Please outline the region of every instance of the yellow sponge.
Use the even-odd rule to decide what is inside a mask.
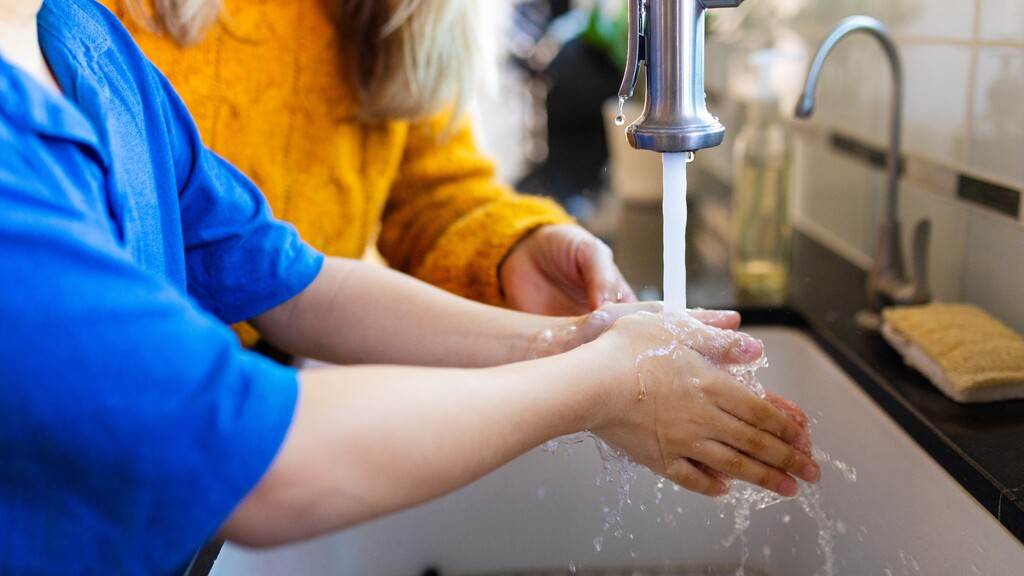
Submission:
[[[887,308],[883,312],[882,334],[893,347],[900,352],[907,364],[917,369],[948,397],[960,403],[990,402],[1024,397],[1024,338],[984,311],[972,305],[935,303],[921,306]]]

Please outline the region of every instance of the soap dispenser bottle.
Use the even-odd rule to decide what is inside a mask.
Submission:
[[[779,111],[779,100],[772,82],[772,66],[779,56],[774,50],[763,50],[750,54],[748,62],[755,67],[758,77],[757,87],[748,104],[746,120],[735,140],[733,155],[733,181],[731,225],[731,270],[738,304],[777,305],[784,303],[788,286],[791,242],[792,148],[790,136]]]

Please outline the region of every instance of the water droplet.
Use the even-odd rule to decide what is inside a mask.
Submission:
[[[594,545],[595,551],[599,553],[601,551],[603,543],[603,537],[599,536],[596,536],[593,541]]]
[[[686,161],[687,163],[691,163],[694,161],[695,157],[695,152],[693,151],[687,151],[686,154]]]
[[[617,126],[621,126],[625,123],[624,106],[627,98],[619,95],[618,102],[618,110],[619,114],[615,117],[614,121]]]
[[[575,574],[577,571],[576,563],[572,560],[569,564],[569,570],[570,574]]]

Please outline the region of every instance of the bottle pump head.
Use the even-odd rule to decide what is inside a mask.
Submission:
[[[625,75],[619,91],[620,101],[632,96],[642,62],[646,69],[646,96],[644,110],[640,118],[626,129],[626,137],[633,148],[664,152],[684,152],[717,146],[723,141],[725,127],[706,109],[704,87],[704,54],[705,10],[714,8],[739,6],[743,0],[628,0],[629,34]]]

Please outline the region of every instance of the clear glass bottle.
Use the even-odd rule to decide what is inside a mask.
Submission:
[[[749,103],[746,121],[734,144],[734,168],[732,210],[731,271],[738,302],[742,304],[775,305],[784,303],[788,287],[791,245],[792,151],[790,136],[779,112],[778,97],[771,83],[771,65],[777,54],[770,51],[762,51],[751,54],[751,63],[757,67],[759,77],[758,90]]]

